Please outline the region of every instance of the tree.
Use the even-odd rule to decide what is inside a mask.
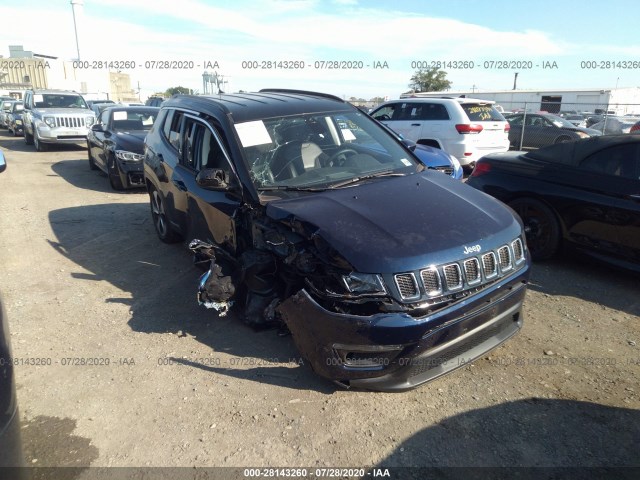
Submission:
[[[452,82],[446,79],[447,73],[434,67],[417,70],[410,80],[411,82],[408,86],[416,92],[442,91],[447,90],[451,87]]]
[[[171,97],[176,94],[189,94],[191,93],[191,89],[180,86],[176,87],[172,87],[167,89],[165,93],[166,97]]]

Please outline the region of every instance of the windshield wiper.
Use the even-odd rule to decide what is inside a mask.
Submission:
[[[384,171],[352,178],[332,185],[327,188],[333,189],[340,188],[352,184],[365,180],[381,177],[393,177],[406,176],[406,173],[402,173],[390,171]]]
[[[259,192],[268,191],[279,191],[277,190],[286,191],[302,191],[317,192],[321,192],[326,190],[326,188],[312,187],[301,187],[282,185],[276,185],[278,186],[259,187],[258,190]]]

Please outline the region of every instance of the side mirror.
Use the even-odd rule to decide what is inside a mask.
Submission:
[[[411,140],[403,139],[400,141],[408,148],[412,151],[416,151],[415,150],[417,144]]]
[[[91,130],[94,132],[104,132],[104,130],[102,124],[98,123],[96,123],[91,126]]]
[[[4,171],[6,168],[6,162],[4,156],[4,155],[1,150],[0,153],[0,173]]]
[[[220,191],[227,191],[231,189],[230,182],[229,173],[222,169],[210,168],[205,168],[198,172],[196,178],[196,182],[200,187],[211,190]]]

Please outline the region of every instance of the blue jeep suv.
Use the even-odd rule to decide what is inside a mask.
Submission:
[[[522,326],[522,310],[530,264],[520,220],[505,205],[447,176],[426,169],[400,140],[363,112],[334,96],[304,91],[268,89],[259,92],[210,96],[177,96],[164,102],[156,122],[146,138],[144,169],[153,220],[159,238],[164,242],[189,241],[197,261],[206,266],[198,288],[199,302],[223,315],[233,307],[252,326],[279,322],[288,328],[300,353],[318,374],[345,386],[388,391],[408,390],[474,360],[514,335]]]

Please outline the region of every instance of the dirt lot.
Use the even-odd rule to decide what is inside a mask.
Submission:
[[[197,271],[185,246],[159,243],[150,220],[148,197],[144,192],[112,193],[105,176],[89,170],[84,148],[67,147],[40,154],[2,130],[0,142],[9,166],[0,178],[0,286],[9,315],[14,354],[21,362],[16,371],[27,464],[38,466],[237,466],[322,467],[345,466],[640,466],[640,298],[637,277],[576,258],[535,265],[525,307],[525,326],[518,336],[484,358],[414,391],[396,394],[344,390],[316,376],[298,357],[290,337],[279,337],[274,330],[255,332],[231,316],[220,319],[196,303]]]

